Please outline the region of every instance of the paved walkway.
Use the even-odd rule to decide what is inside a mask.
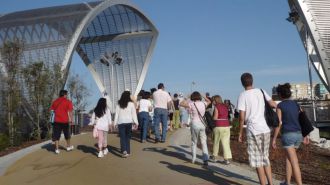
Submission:
[[[0,177],[0,185],[21,185],[25,184],[42,185],[85,185],[100,184],[129,185],[170,185],[203,185],[220,184],[224,185],[229,184],[257,184],[257,178],[254,172],[233,164],[226,166],[219,163],[211,163],[207,169],[202,168],[200,164],[190,164],[190,135],[188,129],[180,129],[171,135],[167,143],[158,144],[154,144],[153,141],[141,144],[134,137],[131,143],[132,155],[128,158],[121,158],[119,151],[119,139],[116,134],[110,134],[108,138],[110,149],[110,153],[105,157],[100,159],[96,157],[97,151],[95,147],[95,142],[90,133],[73,137],[72,142],[76,148],[73,152],[67,152],[62,149],[59,155],[54,154],[49,144],[22,158],[9,167],[4,175]]]

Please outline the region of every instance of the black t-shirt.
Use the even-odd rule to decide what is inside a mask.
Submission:
[[[175,100],[173,100],[175,110],[179,110],[179,99]]]
[[[211,103],[205,108],[207,109],[211,109],[212,107],[212,103]],[[206,96],[206,98],[212,102],[212,101],[211,97]]]

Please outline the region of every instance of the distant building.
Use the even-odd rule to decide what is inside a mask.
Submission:
[[[290,83],[291,85],[292,98],[298,100],[310,99],[311,95],[311,91],[310,84],[308,83]],[[314,97],[316,97],[318,99],[329,99],[330,97],[329,93],[324,85],[320,83],[316,84],[313,84],[313,91]],[[272,89],[272,98],[275,100],[279,100],[279,98],[277,92],[277,86],[274,86]]]
[[[310,99],[311,95],[311,91],[310,84],[308,83],[290,83],[291,85],[292,98],[298,100],[306,99]],[[279,98],[277,92],[277,86],[274,86],[272,89],[272,96],[274,100],[278,100]],[[314,90],[315,88],[316,84],[314,84],[313,87]],[[314,96],[315,94],[315,90],[314,92]]]
[[[329,97],[329,93],[326,88],[323,84],[316,84],[315,89],[315,96],[316,96],[320,99],[327,99],[325,98]]]

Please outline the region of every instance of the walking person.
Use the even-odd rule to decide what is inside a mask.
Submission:
[[[131,95],[129,91],[124,91],[121,96],[116,107],[115,118],[114,123],[115,127],[118,127],[120,139],[120,143],[122,155],[122,157],[128,157],[130,154],[130,141],[132,132],[132,128],[137,130],[138,124],[138,123],[135,105],[131,99]]]
[[[179,109],[180,113],[180,117],[181,127],[186,128],[184,127],[189,127],[189,115],[188,110],[189,106],[188,99],[181,94],[180,96]]]
[[[50,110],[53,110],[55,114],[54,121],[54,129],[53,138],[55,141],[55,153],[58,154],[60,153],[59,146],[59,140],[61,136],[62,131],[63,131],[65,138],[67,146],[65,150],[70,151],[74,149],[74,147],[70,142],[71,135],[70,134],[70,124],[72,124],[73,119],[73,115],[72,113],[73,109],[73,105],[71,101],[67,99],[67,97],[68,91],[64,90],[60,90],[59,94],[59,98],[56,99],[52,104]]]
[[[111,127],[112,122],[110,110],[108,107],[106,98],[100,98],[95,108],[94,109],[91,119],[91,121],[89,125],[93,125],[97,130],[98,145],[98,149],[99,153],[98,152],[98,157],[101,158],[108,154],[107,143],[107,138],[108,132]]]
[[[228,119],[231,121],[233,121],[234,115],[234,111],[235,107],[231,102],[230,100],[224,100],[224,102],[228,109]]]
[[[154,107],[154,116],[155,136],[155,143],[158,143],[159,141],[163,143],[166,141],[167,127],[168,123],[168,114],[169,116],[168,107],[172,107],[172,100],[168,92],[165,91],[165,88],[163,83],[159,83],[158,86],[158,90],[153,93]],[[162,134],[160,138],[159,128],[161,122],[162,128]]]
[[[269,185],[273,185],[272,178],[271,167],[269,159],[270,134],[270,130],[267,124],[264,116],[265,108],[265,103],[262,91],[259,89],[253,87],[253,76],[249,73],[245,73],[241,75],[241,82],[245,90],[239,96],[238,101],[239,119],[240,127],[239,138],[239,142],[242,142],[243,132],[243,126],[245,122],[247,126],[246,132],[248,145],[249,162],[251,167],[256,168],[259,180],[261,185],[265,185],[267,180]],[[275,108],[276,104],[264,90],[265,97],[270,106]]]
[[[274,137],[272,141],[272,146],[275,150],[276,146],[276,140],[278,135],[281,129],[281,135],[282,145],[285,151],[286,155],[286,180],[280,185],[289,185],[291,182],[291,177],[293,173],[295,181],[298,185],[302,185],[302,180],[301,173],[297,156],[296,151],[299,147],[303,139],[302,132],[301,134],[301,129],[298,118],[300,109],[299,105],[294,101],[290,99],[291,97],[291,87],[289,83],[287,83],[282,85],[278,85],[277,90],[278,94],[282,101],[278,104],[277,108],[277,112],[280,122],[279,126],[275,128]],[[307,135],[304,139],[304,143],[307,144],[309,143],[309,139]]]
[[[214,137],[213,142],[213,156],[211,156],[212,161],[216,161],[219,151],[219,147],[221,141],[222,146],[224,162],[224,164],[229,165],[230,163],[229,159],[232,159],[232,155],[230,145],[230,123],[228,119],[228,107],[222,101],[222,100],[221,96],[217,95],[215,95],[213,99],[214,99],[215,108],[214,109],[213,119],[215,120],[215,124],[216,126],[213,130]]]
[[[180,99],[179,101],[178,95],[176,92],[174,95],[173,104],[174,106],[173,121],[174,128],[177,129],[181,127],[180,120],[180,114],[179,105]]]
[[[200,93],[196,91],[191,94],[191,101],[193,101],[189,103],[189,108],[191,116],[192,121],[191,124],[191,130],[192,150],[192,163],[195,163],[196,157],[196,152],[198,140],[199,139],[202,146],[202,150],[203,154],[202,158],[203,160],[203,165],[207,166],[208,164],[208,159],[209,157],[207,143],[207,136],[205,131],[206,127],[202,121],[201,118],[205,114],[206,108],[211,102],[210,100],[205,97],[204,98],[205,102],[202,101],[202,97]]]
[[[139,100],[138,105],[138,109],[139,113],[138,114],[138,118],[141,129],[141,136],[140,134],[141,143],[144,143],[147,139],[147,133],[150,120],[149,112],[153,111],[152,110],[152,105],[149,99],[151,94],[149,93],[151,92],[143,92],[142,95],[142,99]]]

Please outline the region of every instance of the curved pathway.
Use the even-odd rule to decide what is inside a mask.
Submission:
[[[121,158],[119,151],[119,139],[116,134],[109,134],[108,137],[110,153],[105,158],[96,158],[97,151],[95,147],[96,141],[92,138],[90,133],[73,137],[72,142],[75,146],[75,150],[71,152],[62,151],[59,155],[54,154],[50,145],[43,147],[19,160],[9,167],[4,175],[0,177],[0,185],[21,185],[25,184],[42,185],[87,185],[100,184],[129,185],[170,185],[203,185],[220,184],[224,185],[229,184],[255,184],[256,176],[248,170],[244,170],[234,165],[227,166],[225,167],[219,163],[210,165],[207,169],[202,168],[200,164],[190,164],[190,135],[188,129],[181,129],[170,135],[167,143],[154,144],[153,141],[142,144],[133,138],[131,145],[132,155],[128,158]]]

